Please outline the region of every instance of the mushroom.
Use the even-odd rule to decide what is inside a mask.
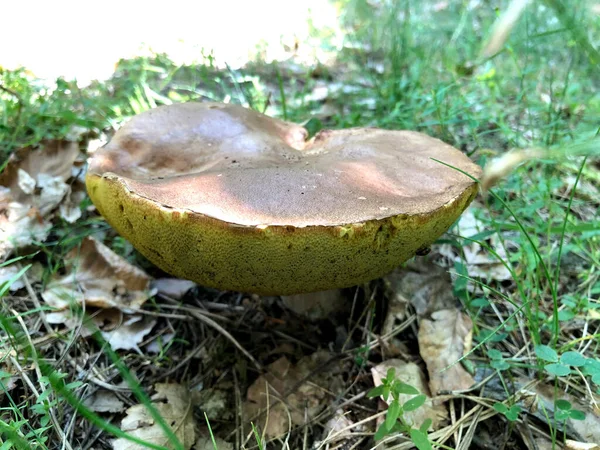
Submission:
[[[91,199],[108,222],[154,264],[170,274],[218,289],[277,295],[313,292],[356,285],[380,277],[430,245],[452,225],[478,192],[473,177],[480,177],[481,169],[456,148],[418,132],[360,128],[322,131],[308,141],[305,128],[235,105],[212,103],[187,103],[161,107],[139,114],[122,127],[105,147],[95,152],[89,163],[86,184]]]

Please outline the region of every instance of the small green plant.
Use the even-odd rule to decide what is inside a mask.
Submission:
[[[502,414],[511,422],[515,422],[518,418],[522,408],[518,405],[512,405],[510,408],[503,403],[498,402],[493,405],[493,407],[496,411]]]
[[[427,397],[414,387],[401,381],[395,377],[395,368],[389,368],[387,372],[386,377],[382,379],[382,384],[374,388],[368,393],[368,397],[372,398],[380,396],[389,404],[385,420],[374,435],[375,440],[380,440],[386,436],[398,433],[404,433],[410,436],[411,440],[419,450],[428,450],[432,449],[432,445],[428,438],[427,431],[432,424],[432,420],[428,419],[423,422],[419,428],[414,428],[405,417],[405,413],[415,410],[423,406],[427,399]],[[414,396],[401,404],[400,394]]]
[[[557,421],[565,422],[567,419],[578,420],[585,420],[585,412],[575,409],[573,409],[572,405],[569,401],[562,399],[557,399],[556,404],[555,417]]]
[[[510,368],[510,364],[503,357],[502,353],[495,349],[488,350],[488,355],[490,358],[490,366],[495,369],[501,371],[507,370]],[[498,411],[501,412],[503,411]]]
[[[575,351],[568,351],[559,356],[559,354],[552,348],[546,345],[539,345],[535,347],[535,352],[539,359],[549,363],[544,365],[544,370],[550,374],[560,377],[570,375],[573,368],[577,368],[585,366],[587,362],[587,358]]]
[[[595,359],[587,358],[585,365],[581,369],[583,374],[590,377],[593,383],[600,389],[600,361]]]

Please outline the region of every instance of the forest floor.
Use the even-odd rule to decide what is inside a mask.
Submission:
[[[375,2],[345,0],[343,25],[347,31],[343,47],[327,32],[318,35],[320,62],[310,63],[302,43],[288,48],[290,58],[281,62],[252,61],[237,69],[218,66],[211,55],[196,64],[179,64],[162,54],[120,61],[112,78],[80,88],[72,80],[42,81],[25,70],[0,70],[0,356],[0,449],[92,449],[401,449],[416,448],[493,449],[600,449],[600,79],[600,15],[594,2],[535,1],[521,14],[505,43],[495,24],[500,13],[484,2]],[[219,291],[174,278],[152,265],[102,219],[85,192],[86,159],[135,114],[162,105],[190,101],[232,102],[305,126],[312,136],[320,130],[362,126],[421,131],[455,146],[481,165],[502,171],[496,186],[481,193],[453,227],[433,245],[430,254],[413,259],[384,278],[359,286],[321,294],[327,309],[297,310],[291,298]],[[520,148],[518,167],[500,168],[497,158]],[[494,50],[490,35],[501,41]]]

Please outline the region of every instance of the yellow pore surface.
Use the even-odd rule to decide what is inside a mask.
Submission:
[[[342,225],[297,227],[291,226],[244,226],[229,223],[194,212],[169,208],[130,192],[118,176],[111,174],[105,176],[89,173],[87,177],[88,193],[100,212],[116,230],[153,263],[168,273],[214,288],[274,295],[286,295],[353,286],[384,275],[414,255],[417,250],[429,246],[449,228],[477,194],[477,183],[472,185],[455,198],[438,209],[426,214],[392,216],[384,219]]]

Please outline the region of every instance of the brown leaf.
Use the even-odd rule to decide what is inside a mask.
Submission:
[[[52,213],[71,189],[67,182],[72,176],[73,164],[79,153],[78,146],[75,142],[57,141],[45,141],[39,149],[24,148],[12,154],[5,169],[0,175],[0,259],[4,259],[15,249],[25,247],[37,241],[44,241],[48,236],[51,226]]]
[[[193,450],[233,450],[233,445],[216,436],[214,438],[215,440],[214,445],[211,436],[202,435],[204,436],[200,436],[193,447]]]
[[[325,407],[328,396],[327,391],[335,393],[341,389],[342,383],[340,377],[341,366],[336,360],[324,368],[323,364],[331,359],[331,353],[320,351],[302,358],[296,365],[292,365],[285,356],[277,360],[268,367],[268,372],[257,379],[249,388],[247,394],[247,400],[244,404],[244,413],[245,421],[252,421],[263,430],[267,439],[283,435],[292,427],[305,424],[305,419],[309,421],[313,418]]]
[[[413,411],[405,412],[403,417],[413,426],[418,428],[425,420],[430,419],[432,420],[431,430],[436,431],[440,426],[448,417],[448,412],[444,405],[440,404],[434,404],[422,370],[417,364],[408,362],[398,359],[390,359],[379,364],[371,369],[374,385],[378,386],[382,384],[382,380],[387,374],[388,369],[395,368],[395,379],[399,380],[418,389],[421,393],[427,396],[425,404]],[[414,397],[413,395],[399,394],[399,402],[402,404]]]
[[[24,170],[32,179],[37,179],[39,174],[44,174],[50,177],[56,177],[63,181],[67,181],[72,175],[72,167],[79,153],[78,144],[74,142],[62,141],[45,141],[41,144],[39,149],[35,149],[28,147],[21,149],[15,152],[10,156],[9,161],[5,169],[0,175],[0,185],[7,187],[19,193],[19,169]],[[14,201],[21,201],[23,197],[16,196]]]
[[[320,291],[311,293],[282,296],[281,299],[286,306],[297,314],[307,316],[308,318],[316,320],[326,318],[342,309],[350,303],[344,297],[341,289],[331,289],[333,290]]]
[[[83,402],[86,407],[95,412],[104,412],[115,413],[120,412],[124,409],[124,404],[113,392],[101,389],[97,391]]]
[[[193,397],[187,388],[178,384],[161,384],[155,384],[156,393],[152,398],[154,406],[179,440],[185,450],[189,450],[196,442],[196,425],[193,413]],[[165,435],[163,429],[154,420],[144,405],[138,404],[127,409],[126,414],[121,423],[121,429],[131,435],[153,444],[164,446],[168,448],[174,448]],[[120,437],[112,442],[114,450],[141,450],[147,448]]]
[[[130,264],[107,247],[90,236],[83,240],[81,247],[70,252],[66,258],[66,267],[67,273],[63,276],[57,276],[49,283],[46,290],[42,293],[42,297],[49,305],[59,309],[66,309],[73,303],[104,308],[116,308],[126,311],[136,311],[152,294],[150,290],[150,277],[140,269]]]
[[[156,324],[156,320],[150,319],[144,316],[138,315],[134,315],[126,319],[122,324],[112,331],[102,331],[102,335],[114,350],[135,350],[139,353],[142,353],[138,346],[151,331]]]
[[[79,329],[79,335],[85,338],[90,336],[98,329],[102,331],[111,331],[116,329],[124,321],[123,312],[115,308],[110,308],[94,312],[87,317],[91,322],[83,324],[83,317],[75,311],[69,310],[64,310],[54,311],[46,313],[46,320],[52,324],[63,324],[69,329]]]
[[[460,363],[455,364],[464,354],[471,344],[472,334],[472,323],[469,317],[456,309],[447,309],[432,313],[431,319],[422,319],[419,327],[418,338],[420,353],[427,366],[430,380],[429,384],[433,396],[442,391],[464,390],[474,385],[474,378],[464,369]]]
[[[429,315],[432,311],[453,308],[457,303],[453,296],[450,277],[447,271],[426,258],[416,258],[404,267],[397,269],[385,278],[390,294],[390,300],[392,304],[405,305],[410,302],[419,316]]]

